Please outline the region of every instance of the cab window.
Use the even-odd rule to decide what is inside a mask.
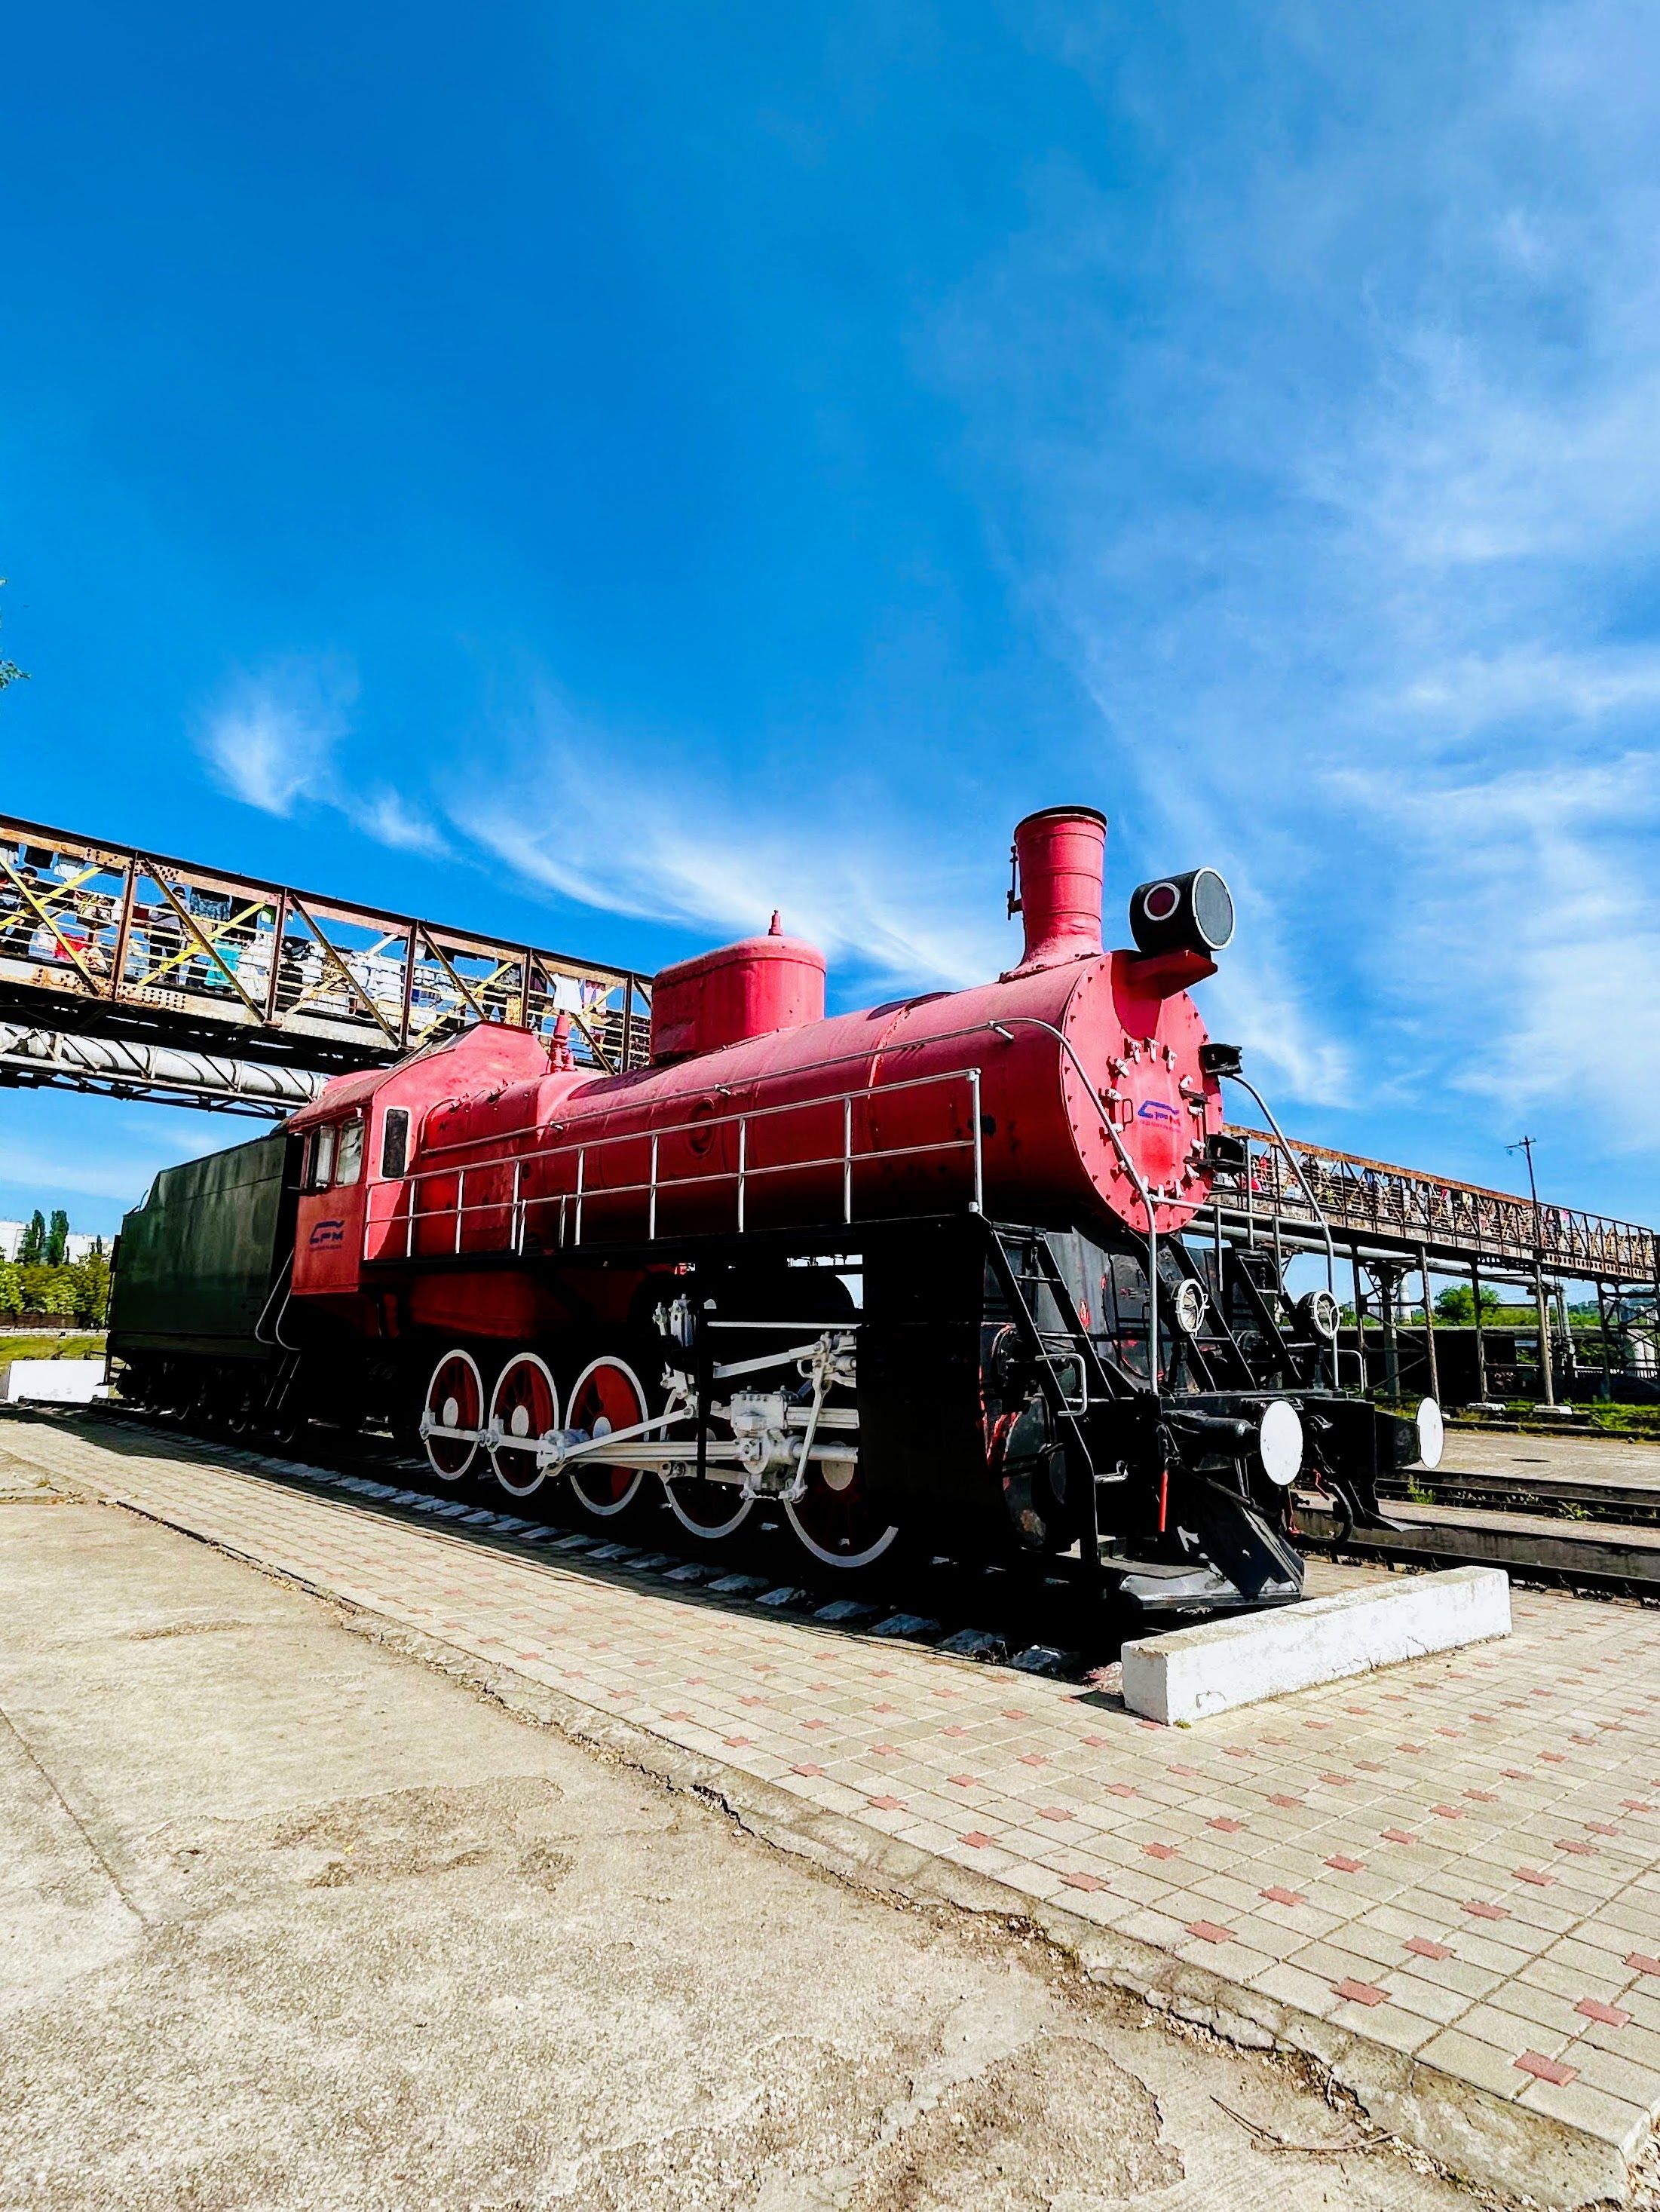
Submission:
[[[364,1148],[365,1122],[360,1115],[347,1121],[340,1131],[333,1181],[337,1187],[356,1184],[362,1176]]]
[[[383,1124],[380,1173],[384,1178],[401,1178],[404,1174],[408,1164],[410,1109],[393,1106],[386,1109]]]
[[[314,1191],[327,1188],[332,1179],[337,1133],[337,1125],[325,1123],[315,1130],[313,1136],[308,1188]]]

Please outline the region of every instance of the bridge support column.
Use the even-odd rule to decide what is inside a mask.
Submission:
[[[1400,1400],[1399,1349],[1395,1309],[1406,1269],[1379,1262],[1373,1270],[1378,1288],[1383,1332],[1384,1371],[1384,1394],[1391,1401]]]
[[[1545,1405],[1553,1407],[1556,1404],[1548,1309],[1541,1266],[1536,1261],[1534,1272],[1540,1370]]]
[[[1352,1266],[1357,1347],[1359,1372],[1359,1383],[1362,1395],[1366,1395],[1370,1389],[1370,1377],[1365,1346],[1365,1301],[1363,1291],[1359,1245],[1357,1242],[1352,1249]]]
[[[1477,1390],[1477,1397],[1485,1401],[1488,1395],[1488,1386],[1484,1332],[1481,1312],[1482,1289],[1478,1261],[1471,1260],[1471,1279],[1474,1300]]]

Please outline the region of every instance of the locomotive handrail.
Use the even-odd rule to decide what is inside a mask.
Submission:
[[[1326,1242],[1328,1258],[1329,1291],[1335,1297],[1336,1265],[1335,1243],[1329,1221],[1293,1153],[1288,1145],[1272,1111],[1253,1083],[1237,1069],[1227,1072],[1230,1079],[1248,1092],[1268,1121],[1274,1135],[1287,1159]]]
[[[1012,1042],[1011,1030],[1015,1024],[1035,1027],[1056,1039],[1067,1054],[1098,1114],[1122,1165],[1130,1178],[1147,1215],[1148,1324],[1149,1370],[1153,1392],[1158,1394],[1160,1353],[1158,1301],[1158,1237],[1155,1211],[1151,1190],[1140,1176],[1073,1047],[1061,1030],[1037,1017],[1011,1016],[989,1025]]]
[[[745,1229],[749,1183],[767,1176],[841,1170],[843,1222],[854,1222],[854,1170],[860,1165],[965,1150],[972,1154],[972,1212],[983,1212],[984,1192],[980,1068],[970,1067],[727,1113],[698,1116],[649,1131],[610,1131],[577,1145],[548,1145],[497,1157],[417,1170],[402,1177],[371,1183],[363,1225],[362,1257],[368,1261],[373,1233],[392,1230],[400,1210],[404,1216],[404,1258],[412,1259],[419,1222],[453,1222],[453,1256],[463,1255],[465,1220],[469,1215],[507,1212],[509,1227],[505,1250],[518,1254],[524,1250],[531,1208],[557,1204],[560,1249],[568,1248],[567,1225],[575,1218],[575,1244],[581,1244],[584,1209],[589,1203],[646,1196],[648,1236],[655,1237],[659,1199],[666,1193],[734,1183],[737,1228]],[[967,1085],[971,1103],[969,1135],[921,1144],[854,1149],[853,1104],[909,1091],[959,1083]],[[806,1160],[756,1164],[749,1157],[749,1123],[838,1105],[842,1109],[842,1146],[836,1153]],[[659,1171],[660,1139],[701,1135],[735,1126],[739,1140],[737,1166],[666,1178]],[[648,1180],[592,1188],[587,1180],[587,1154],[620,1145],[650,1144]],[[529,1196],[523,1190],[523,1170],[544,1158],[574,1161],[574,1189]],[[512,1166],[512,1195],[466,1201],[467,1175]],[[417,1205],[418,1186],[441,1178],[456,1180],[455,1203],[422,1214]],[[398,1194],[391,1215],[375,1218],[373,1192],[391,1186]],[[468,1149],[491,1139],[481,1135],[442,1149]]]
[[[813,1073],[854,1063],[878,1061],[882,1058],[966,1038],[990,1034],[1000,1028],[998,1022],[984,1021],[917,1038],[878,1042],[812,1061]],[[707,1130],[738,1118],[740,1113],[762,1114],[792,1110],[797,1107],[834,1105],[844,1098],[889,1093],[918,1084],[951,1079],[954,1076],[979,1075],[977,1068],[941,1071],[933,1076],[888,1082],[870,1081],[848,1091],[830,1091],[805,1100],[786,1102],[781,1107],[743,1109],[724,1116],[700,1117],[693,1127]],[[423,1157],[430,1158],[502,1141],[498,1132],[488,1131],[423,1146]],[[661,1130],[662,1134],[678,1133],[687,1125],[677,1124]],[[732,1086],[717,1083],[708,1086],[713,1092],[730,1091]],[[1041,1027],[1048,1027],[1029,1017],[1010,1017]],[[555,1127],[564,1126],[556,1119]]]
[[[1274,1114],[1255,1085],[1237,1067],[1227,1072],[1227,1077],[1248,1092],[1268,1122],[1274,1136],[1286,1158],[1325,1243],[1328,1262],[1328,1291],[1335,1299],[1336,1264],[1335,1243],[1330,1224],[1299,1164],[1289,1146]],[[1334,1334],[1331,1345],[1333,1387],[1341,1389],[1341,1351]],[[1247,1206],[1250,1210],[1252,1198],[1250,1167],[1250,1143],[1247,1138],[1245,1157]],[[1274,1234],[1276,1262],[1278,1266],[1279,1231],[1276,1220]],[[1250,1215],[1250,1233],[1254,1243],[1254,1215]],[[1362,1384],[1364,1388],[1364,1364],[1362,1361]]]

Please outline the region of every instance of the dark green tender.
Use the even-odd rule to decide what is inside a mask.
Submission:
[[[186,1348],[187,1342],[226,1352],[258,1352],[253,1332],[271,1291],[278,1252],[284,1162],[289,1139],[280,1133],[159,1173],[144,1204],[125,1217],[121,1232],[110,1315],[112,1351],[143,1341],[157,1348]]]

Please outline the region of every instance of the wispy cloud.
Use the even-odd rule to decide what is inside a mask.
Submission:
[[[1448,781],[1417,787],[1357,770],[1350,779],[1356,803],[1395,826],[1402,845],[1414,851],[1418,872],[1444,887],[1439,900],[1414,902],[1390,949],[1407,957],[1396,1002],[1415,996],[1444,1018],[1462,1006],[1463,1021],[1448,1025],[1451,1043],[1438,1055],[1452,1085],[1513,1114],[1571,1099],[1596,1149],[1620,1153],[1650,1145],[1649,1114],[1639,1103],[1660,1088],[1660,906],[1652,891],[1652,846],[1660,831],[1660,760],[1638,752],[1600,766],[1530,769],[1461,786]]]
[[[764,932],[775,908],[790,933],[808,937],[870,988],[902,989],[977,981],[1013,961],[1018,938],[1000,927],[995,842],[970,859],[892,813],[872,819],[867,794],[820,781],[811,805],[797,793],[783,805],[659,752],[639,757],[576,727],[563,709],[544,699],[515,745],[506,774],[498,757],[493,786],[538,791],[538,811],[464,791],[451,800],[450,818],[463,836],[511,868],[524,883],[599,909],[731,935]]]
[[[1266,1028],[1291,1095],[1319,1104],[1570,1108],[1620,1066],[1643,1088],[1660,1075],[1660,887],[1651,772],[1660,752],[1660,645],[1650,611],[1660,500],[1660,143],[1652,132],[1660,15],[1588,0],[1530,10],[1412,9],[1370,31],[1280,6],[1238,44],[1240,18],[1179,7],[1138,39],[1116,9],[1069,20],[1053,44],[1163,182],[1148,222],[1080,175],[1053,165],[1034,179],[1031,228],[960,293],[936,333],[933,373],[965,406],[988,508],[1019,556],[1010,581],[1080,670],[1116,769],[1148,820],[1199,823],[1250,893],[1239,945],[1218,986],[1231,1019]],[[1599,1117],[1590,1143],[1616,1147],[1642,1116]]]
[[[288,817],[303,799],[322,798],[332,787],[334,750],[347,730],[357,686],[348,672],[325,664],[286,660],[238,678],[203,722],[198,744],[214,780],[231,796],[265,812]]]
[[[433,823],[410,805],[402,794],[384,786],[356,800],[331,789],[327,794],[330,803],[340,807],[372,838],[393,849],[434,858],[447,850],[446,840]]]
[[[238,677],[202,721],[198,747],[218,787],[243,803],[278,817],[289,817],[302,805],[324,805],[341,813],[375,841],[396,850],[435,857],[447,849],[441,830],[404,794],[383,783],[362,789],[340,764],[339,752],[350,735],[359,688],[355,672],[335,659],[311,660],[289,659]]]

